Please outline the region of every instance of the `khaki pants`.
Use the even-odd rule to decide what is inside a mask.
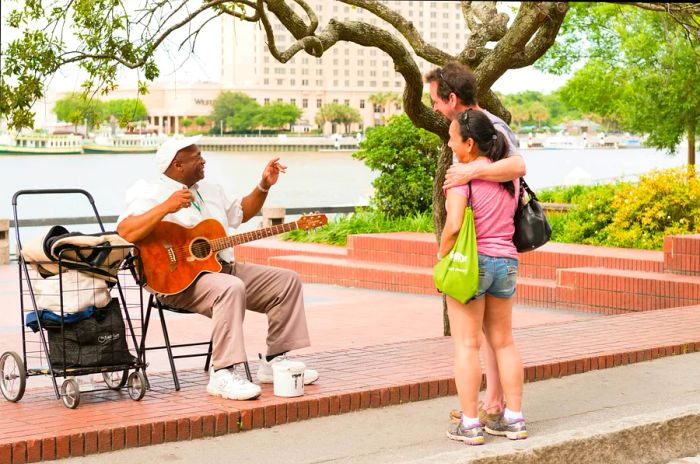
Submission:
[[[250,264],[234,263],[224,264],[221,272],[203,274],[192,285],[182,292],[174,295],[158,295],[159,299],[166,304],[201,314],[211,318],[213,323],[212,336],[213,345],[212,362],[214,368],[222,368],[247,360],[242,327],[246,309],[266,314],[268,319],[267,354],[275,354],[305,347],[310,345],[306,322],[301,281],[295,272],[284,269]]]

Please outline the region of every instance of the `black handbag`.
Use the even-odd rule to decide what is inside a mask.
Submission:
[[[520,197],[514,218],[515,230],[513,237],[513,242],[518,252],[525,252],[533,250],[543,245],[548,242],[551,236],[552,229],[545,215],[544,211],[535,194],[529,187],[522,176],[520,179]],[[528,197],[523,196],[526,191]]]

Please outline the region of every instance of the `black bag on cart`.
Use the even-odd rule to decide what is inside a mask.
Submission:
[[[60,323],[42,324],[47,331],[50,357],[52,367],[59,368],[94,367],[132,364],[135,360],[127,346],[125,326],[118,299],[113,298],[107,307],[101,308],[95,308],[92,315],[88,318],[69,324],[64,324],[63,332],[65,339],[65,366],[64,361],[63,341]]]

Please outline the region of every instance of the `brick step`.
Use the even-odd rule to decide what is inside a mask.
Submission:
[[[319,256],[332,257],[346,257],[348,253],[345,247],[321,244],[284,241],[277,238],[267,238],[269,239],[259,240],[236,246],[235,251],[236,260],[241,262],[265,265],[269,265],[269,258],[276,256],[285,255]]]
[[[666,271],[677,274],[693,275],[700,276],[700,234],[692,235],[678,235],[666,236],[664,240],[664,263]]]
[[[518,276],[515,300],[516,303],[542,307],[556,307],[556,281],[548,279],[538,279]]]
[[[557,279],[556,270],[564,268],[600,267],[651,272],[664,272],[664,253],[659,251],[616,248],[551,242],[538,249],[530,252],[520,254],[519,269],[519,276],[546,279]]]
[[[310,283],[320,283],[407,293],[439,295],[434,285],[432,267],[419,267],[324,257],[304,256],[278,256],[270,259],[270,265],[290,269],[300,274],[303,281]],[[526,304],[553,307],[555,302],[556,284],[554,280],[519,278],[517,283],[516,302]]]
[[[556,301],[557,305],[611,314],[643,311],[695,305],[700,304],[700,276],[689,276],[655,272],[647,272],[602,268],[574,268],[558,270]]]
[[[318,256],[294,256],[273,256],[269,261],[269,265],[290,269],[298,272],[304,282],[331,284],[353,287],[419,294],[428,294],[437,295],[438,293],[434,286],[432,268],[383,263],[375,263],[344,258],[337,258]]]
[[[348,237],[348,257],[352,259],[376,262],[414,266],[433,267],[437,261],[436,255],[438,249],[435,235],[431,233],[399,232],[395,233],[369,234],[352,235]]]

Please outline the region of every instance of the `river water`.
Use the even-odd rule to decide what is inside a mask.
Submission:
[[[140,178],[155,178],[157,171],[153,155],[126,155],[0,155],[0,218],[12,218],[11,197],[19,189],[58,188],[82,188],[93,194],[100,215],[117,215],[124,207],[124,190]],[[289,169],[271,191],[266,204],[270,206],[303,207],[366,205],[372,193],[372,181],[377,175],[347,152],[293,152],[281,155],[281,160]],[[629,178],[656,169],[684,165],[685,153],[671,157],[658,150],[643,148],[636,149],[521,150],[527,165],[527,180],[532,189],[578,183],[607,182],[624,176]],[[273,156],[262,153],[232,153],[213,152],[205,153],[207,178],[221,182],[235,195],[245,195],[255,186],[266,163]],[[88,216],[92,213],[86,200],[73,196],[26,197],[19,198],[20,218]]]

